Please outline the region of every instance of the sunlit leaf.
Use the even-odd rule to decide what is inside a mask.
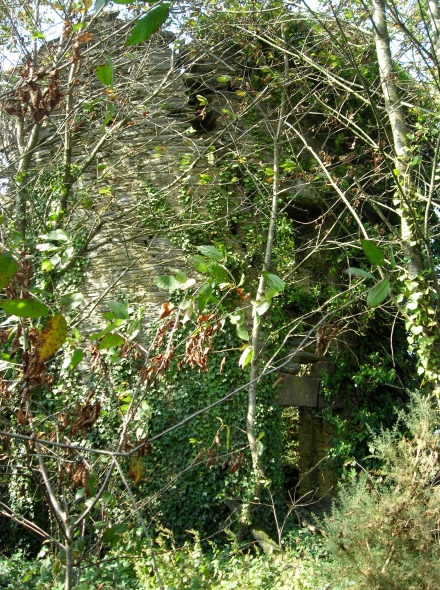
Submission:
[[[35,300],[27,299],[9,299],[0,303],[0,305],[8,315],[14,315],[23,318],[36,318],[48,315],[50,311],[49,307]]]
[[[159,29],[169,16],[170,3],[166,2],[152,9],[142,18],[137,22],[128,40],[126,41],[125,46],[130,46],[139,44],[149,39],[149,37]]]
[[[70,236],[63,230],[59,229],[51,232],[47,234],[43,234],[39,235],[40,240],[55,241],[62,241],[60,242],[68,241],[70,240]]]
[[[255,311],[257,315],[261,316],[265,314],[268,310],[269,309],[271,304],[270,300],[264,299],[263,299],[255,303]]]
[[[251,345],[247,345],[244,349],[240,357],[239,362],[239,366],[243,368],[244,369],[251,361],[253,357],[254,351],[252,346]]]
[[[6,287],[17,271],[19,266],[17,262],[9,252],[0,252],[0,289]]]
[[[249,336],[248,332],[245,327],[241,325],[237,325],[237,335],[238,335],[240,339],[247,341],[249,340]]]
[[[367,305],[370,307],[375,307],[381,304],[387,297],[390,290],[390,283],[389,279],[384,279],[378,283],[368,292],[367,299]]]
[[[46,360],[58,351],[64,343],[67,337],[68,329],[66,320],[62,314],[58,314],[51,317],[38,336],[36,347],[40,362],[44,362]]]
[[[84,354],[83,350],[79,349],[76,349],[70,359],[70,362],[68,366],[69,370],[74,370],[77,366],[83,359],[84,358]]]
[[[221,261],[224,257],[222,253],[216,248],[213,246],[208,245],[204,246],[200,246],[197,248],[200,253],[204,256],[210,259],[217,261]]]
[[[383,266],[385,261],[384,257],[384,253],[381,248],[379,248],[374,242],[365,239],[361,239],[361,245],[364,252],[370,262],[379,266]]]

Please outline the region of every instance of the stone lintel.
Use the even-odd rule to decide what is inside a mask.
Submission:
[[[312,377],[301,377],[285,374],[284,379],[280,387],[278,394],[277,403],[282,406],[289,406],[314,408],[323,407],[324,401],[320,399],[319,391],[321,379]]]

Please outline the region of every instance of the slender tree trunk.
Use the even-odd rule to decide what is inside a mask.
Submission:
[[[250,522],[253,509],[260,498],[266,477],[262,463],[255,428],[255,423],[257,408],[258,379],[261,369],[260,365],[261,359],[260,351],[262,330],[261,319],[257,312],[257,306],[253,306],[253,325],[251,343],[253,350],[250,375],[250,383],[248,391],[248,405],[246,425],[246,430],[252,461],[255,483],[250,505],[242,512],[243,522]],[[263,298],[266,285],[264,273],[271,271],[273,250],[276,234],[276,226],[278,214],[280,167],[280,156],[287,97],[285,87],[282,95],[274,137],[273,156],[273,166],[272,198],[264,261],[255,300],[257,302]],[[284,56],[285,64],[285,74],[288,70],[288,57],[285,52]],[[285,81],[287,84],[287,75]]]
[[[17,129],[16,134],[20,157],[17,173],[17,177],[16,210],[16,217],[17,231],[21,234],[23,242],[25,241],[27,226],[27,206],[29,183],[28,173],[32,161],[33,153],[39,139],[41,127],[41,123],[35,123],[30,135],[27,144],[24,139],[24,120],[20,116],[17,121]]]
[[[436,306],[433,301],[431,284],[424,274],[425,266],[422,254],[422,245],[429,249],[429,236],[424,235],[424,229],[419,226],[415,216],[416,194],[408,142],[408,128],[406,124],[393,68],[385,5],[385,0],[372,0],[372,16],[376,49],[385,106],[393,136],[395,159],[397,197],[399,205],[401,224],[401,235],[402,249],[406,259],[407,269],[407,279],[405,283],[407,302],[407,316],[406,327],[409,334],[409,343],[417,354],[419,363],[418,372],[424,376],[424,382],[430,384],[435,395],[440,399],[440,330],[436,318]],[[438,15],[438,6],[433,6],[435,19]],[[430,6],[436,4],[435,0],[431,0]],[[436,27],[439,21],[435,21]]]
[[[65,554],[65,590],[71,590],[73,586],[73,532],[71,527],[66,523],[65,528],[65,534],[64,532],[65,540],[64,548]]]
[[[425,268],[420,246],[420,237],[417,233],[412,211],[413,178],[409,164],[410,160],[408,146],[408,128],[406,124],[399,94],[396,84],[390,47],[390,40],[387,25],[384,0],[372,0],[373,10],[373,19],[376,50],[385,105],[393,136],[395,156],[395,168],[398,172],[397,182],[400,195],[401,225],[401,236],[403,249],[407,259],[409,277],[413,278],[420,274]]]

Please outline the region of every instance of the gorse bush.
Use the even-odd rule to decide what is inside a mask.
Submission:
[[[370,447],[373,456],[383,464],[378,474],[353,476],[350,482],[340,491],[339,498],[332,515],[326,519],[329,548],[336,558],[332,566],[336,590],[349,587],[372,590],[429,590],[438,588],[440,577],[439,547],[440,543],[440,475],[439,471],[440,423],[439,412],[433,407],[428,399],[414,396],[406,414],[402,413],[395,427],[373,437]]]

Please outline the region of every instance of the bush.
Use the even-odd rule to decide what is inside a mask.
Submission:
[[[324,523],[328,536],[328,545],[335,558],[331,566],[335,590],[351,587],[372,590],[432,590],[438,588],[440,577],[439,545],[440,541],[440,476],[438,458],[440,443],[440,420],[438,411],[427,399],[414,396],[406,414],[400,413],[396,427],[373,437],[370,447],[373,456],[381,461],[382,466],[379,473],[371,475],[365,473],[353,476],[348,484],[342,488],[332,514]]]

